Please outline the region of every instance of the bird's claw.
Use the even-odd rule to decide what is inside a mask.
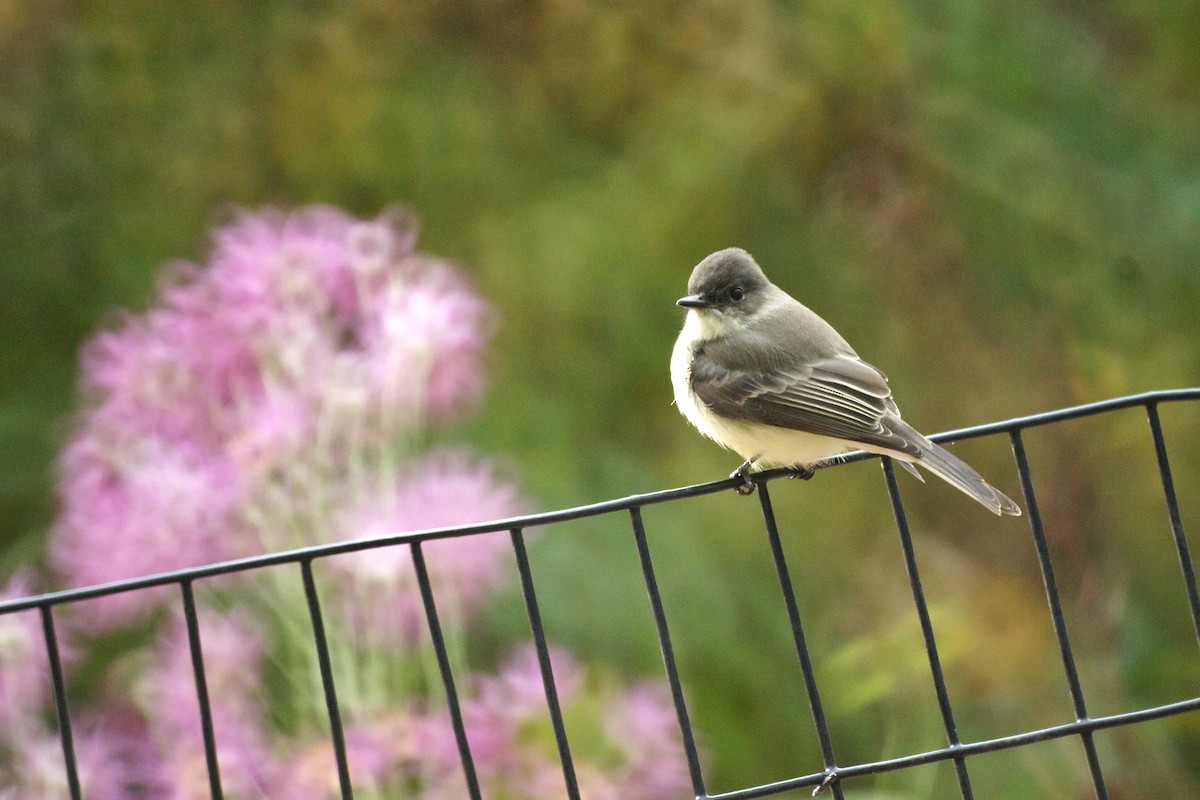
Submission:
[[[751,478],[750,474],[756,459],[748,459],[728,476],[739,481],[734,490],[741,495],[751,495],[755,490],[755,484]],[[790,468],[788,478],[793,479],[810,480],[816,472],[810,467],[802,465],[797,465]]]
[[[755,490],[755,485],[750,477],[750,471],[753,464],[753,460],[747,460],[728,476],[736,479],[740,482],[735,487],[735,491],[739,494],[744,496],[752,494]]]
[[[805,466],[793,466],[788,476],[791,479],[809,480],[813,478],[815,474],[814,470]]]
[[[822,783],[815,788],[812,793],[813,798],[817,797],[825,791],[832,783],[838,779],[838,773],[835,771],[830,771],[825,777]]]

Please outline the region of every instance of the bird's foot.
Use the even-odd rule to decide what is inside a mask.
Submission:
[[[839,777],[837,771],[829,771],[820,785],[819,785],[812,791],[812,797],[817,797],[825,791]]]
[[[735,490],[738,494],[745,495],[752,494],[755,490],[755,486],[749,475],[754,463],[754,459],[749,459],[732,472],[729,477],[738,479],[739,483],[735,486]]]
[[[791,471],[788,476],[791,479],[809,480],[813,478],[816,472],[808,466],[791,466]]]

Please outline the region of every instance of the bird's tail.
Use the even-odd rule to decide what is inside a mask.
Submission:
[[[1020,516],[1022,512],[1018,505],[1004,494],[989,484],[969,465],[946,450],[926,439],[920,445],[921,453],[916,462],[931,472],[974,499],[999,516],[1004,514]]]

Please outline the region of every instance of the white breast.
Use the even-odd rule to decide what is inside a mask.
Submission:
[[[702,402],[691,389],[690,366],[694,344],[721,335],[713,330],[716,325],[709,323],[694,311],[688,311],[684,327],[674,347],[671,362],[671,373],[675,402],[681,412],[701,433],[746,459],[755,461],[756,466],[800,466],[813,464],[833,455],[854,450],[857,446],[845,441],[774,426],[737,420],[718,415]]]

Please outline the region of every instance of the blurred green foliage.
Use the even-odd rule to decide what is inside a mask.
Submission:
[[[681,317],[674,307],[692,265],[712,249],[737,244],[753,252],[774,280],[834,323],[867,359],[887,369],[906,416],[927,433],[1147,389],[1200,384],[1200,7],[1193,3],[898,0],[607,4],[580,0],[462,0],[163,4],[146,0],[0,2],[0,511],[0,572],[35,558],[53,512],[53,456],[69,427],[78,344],[119,308],[144,308],[163,263],[203,253],[206,231],[230,205],[333,203],[365,216],[398,202],[422,215],[424,248],[463,262],[501,312],[490,395],[477,423],[445,434],[502,457],[542,508],[717,478],[738,461],[691,432],[672,408],[666,362]],[[1174,563],[1145,420],[1133,413],[1032,431],[1027,440],[1092,714],[1197,695],[1200,665]],[[647,510],[647,523],[715,791],[820,768],[791,642],[754,502],[729,495]],[[877,465],[868,462],[773,488],[840,761],[883,758],[944,743]],[[948,488],[902,480],[960,727],[966,740],[1068,721],[1071,714],[1024,520],[995,521]],[[620,519],[570,525],[540,539],[532,554],[551,634],[580,653],[635,673],[661,669],[630,539]],[[1114,797],[1187,796],[1200,792],[1200,722],[1192,715],[1098,736]],[[971,761],[979,797],[1088,797],[1079,743],[1068,739]],[[1186,524],[1200,523],[1200,419],[1191,407],[1163,410]],[[940,797],[955,793],[952,769],[941,764],[846,787],[851,797]],[[1020,496],[1005,441],[964,443],[957,450],[1014,497]],[[479,648],[524,630],[516,593],[478,634]]]

